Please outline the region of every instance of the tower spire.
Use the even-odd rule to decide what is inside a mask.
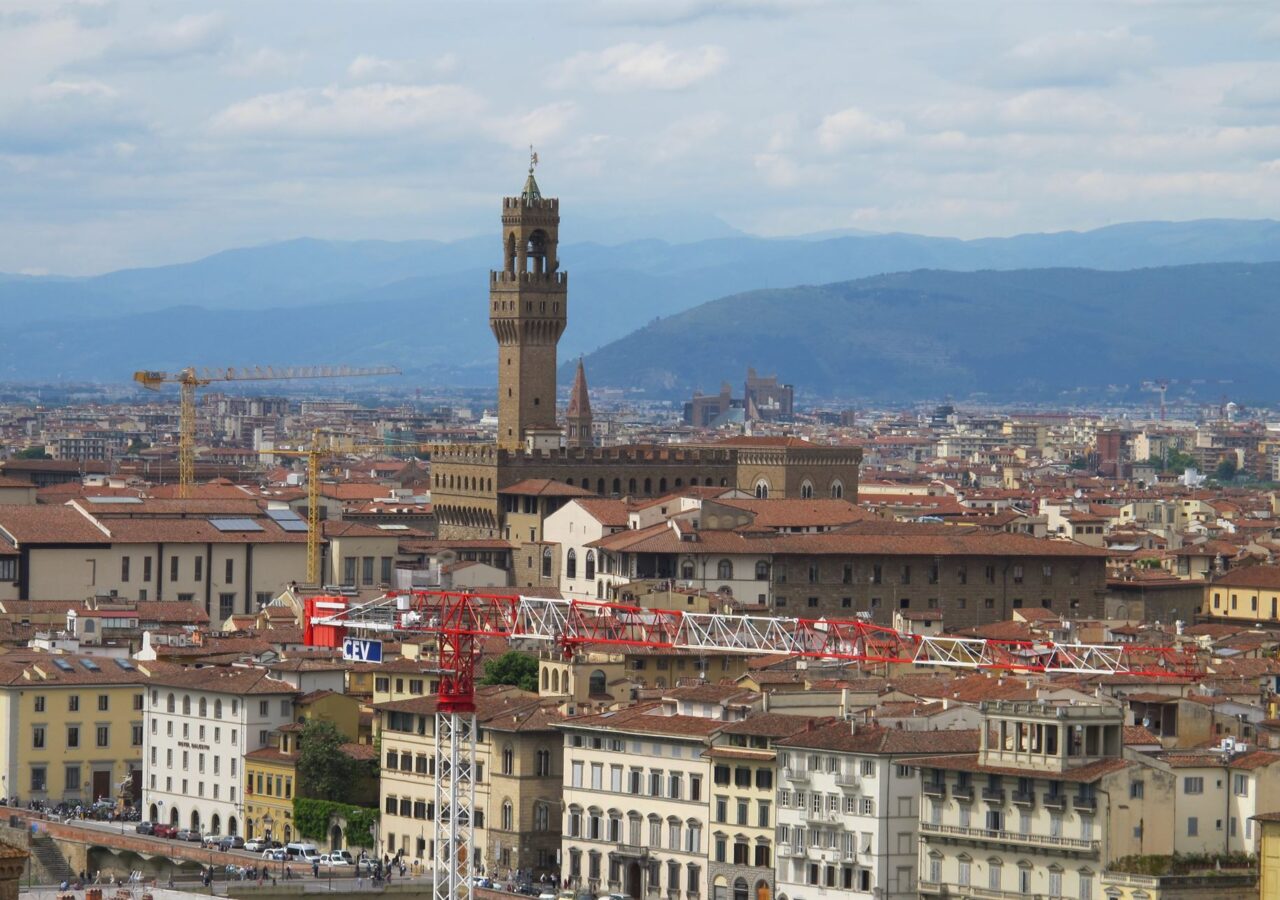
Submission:
[[[592,415],[583,360],[580,355],[566,411],[566,447],[590,447],[594,444],[592,428]]]
[[[538,157],[532,145],[530,145],[530,161],[528,174],[522,194],[525,200],[529,201],[541,199],[541,194],[534,175],[534,171],[538,163]]]

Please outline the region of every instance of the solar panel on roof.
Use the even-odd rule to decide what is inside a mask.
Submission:
[[[53,660],[54,665],[63,671],[69,672],[74,671],[73,668],[65,659],[55,658]]]
[[[87,670],[94,672],[100,672],[101,670],[99,666],[95,661],[88,659],[82,659],[81,662],[82,666]]]
[[[263,532],[262,526],[250,518],[222,518],[220,519],[210,519],[209,523],[222,532]]]
[[[266,514],[283,530],[287,532],[306,532],[308,528],[307,523],[298,516],[296,512],[291,509],[269,509]]]

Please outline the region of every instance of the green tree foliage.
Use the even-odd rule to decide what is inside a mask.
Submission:
[[[379,809],[301,797],[295,797],[293,803],[294,825],[300,835],[314,841],[328,841],[331,826],[339,819],[345,820],[347,843],[352,846],[371,848],[373,844],[372,827],[379,817]]]
[[[533,656],[517,651],[510,651],[486,663],[484,676],[479,680],[482,685],[513,685],[527,691],[536,692],[538,688],[538,660]]]
[[[297,768],[299,781],[298,795],[319,800],[340,801],[347,798],[351,787],[362,774],[359,762],[341,751],[340,746],[348,740],[332,722],[310,720],[304,726],[300,735]]]
[[[1236,461],[1232,458],[1222,459],[1215,471],[1215,477],[1220,482],[1229,482],[1234,480],[1238,472],[1238,467]]]
[[[1164,471],[1181,474],[1187,469],[1196,467],[1196,459],[1190,454],[1174,449],[1170,449],[1163,460],[1158,460],[1162,465]]]
[[[37,447],[31,447],[18,452],[13,456],[17,459],[32,460],[49,460],[53,458],[41,448]]]

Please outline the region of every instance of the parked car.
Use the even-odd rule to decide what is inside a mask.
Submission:
[[[201,842],[202,846],[209,848],[218,848],[224,838],[220,835],[213,833],[202,835]]]
[[[243,837],[236,835],[230,835],[223,838],[219,841],[218,848],[224,852],[234,849],[240,849],[244,848],[245,844]]]
[[[194,829],[185,828],[179,830],[174,836],[175,840],[200,843],[202,838],[198,830]]]
[[[352,854],[347,850],[336,851],[336,855],[341,856],[346,862],[346,863],[354,865],[354,860]]]
[[[275,848],[262,851],[262,858],[265,860],[284,861],[289,858],[285,850],[281,848]]]
[[[318,860],[320,866],[337,867],[345,867],[352,864],[339,853],[322,854]]]
[[[159,838],[164,838],[171,839],[176,837],[177,829],[171,825],[157,823],[153,826],[152,835]]]
[[[243,843],[243,849],[256,853],[269,848],[265,840],[255,838]]]
[[[152,835],[155,827],[150,821],[142,821],[137,824],[135,829],[137,833],[147,835]]]

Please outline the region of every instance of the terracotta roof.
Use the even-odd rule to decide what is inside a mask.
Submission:
[[[90,520],[71,506],[61,505],[12,505],[0,507],[0,537],[18,545],[63,543],[78,544],[111,544],[111,537]]]
[[[178,669],[153,675],[153,683],[158,685],[240,695],[259,694],[287,694],[294,695],[298,693],[291,685],[270,677],[268,670],[262,668],[233,666]]]
[[[837,721],[778,740],[778,746],[841,752],[887,754],[922,754],[946,752],[969,753],[976,751],[979,745],[979,733],[977,729],[924,731],[910,731],[902,729],[859,725],[844,721]]]
[[[274,747],[264,747],[245,753],[245,759],[251,761],[285,763],[296,764],[297,759],[296,755],[286,754]]]
[[[601,524],[607,527],[626,527],[629,521],[627,504],[620,500],[591,497],[584,497],[573,501]]]
[[[339,750],[345,755],[353,759],[363,761],[373,760],[377,758],[377,751],[372,745],[349,742],[339,745]]]
[[[575,497],[596,496],[592,491],[552,479],[525,479],[498,490],[498,494],[510,494],[530,496],[569,497]]]
[[[1123,726],[1123,745],[1160,745],[1160,738],[1144,726],[1138,725],[1136,726]]]
[[[791,736],[809,727],[811,722],[820,721],[808,717],[764,712],[759,712],[738,721],[723,724],[720,733],[725,734],[781,738]]]
[[[591,409],[583,361],[580,356],[577,366],[565,414],[566,418],[581,417],[591,417]]]
[[[718,504],[751,512],[754,517],[753,525],[768,528],[844,525],[864,520],[869,514],[849,501],[840,499],[741,499],[726,498],[713,501]]]
[[[1210,587],[1219,586],[1257,588],[1267,590],[1280,590],[1280,566],[1262,565],[1253,565],[1234,568],[1218,578],[1209,583]]]
[[[751,436],[746,435],[722,439],[715,446],[730,447],[757,448],[814,448],[822,446],[801,438],[790,436]]]
[[[666,716],[661,714],[660,703],[636,704],[626,709],[597,714],[566,718],[561,725],[567,728],[598,728],[620,732],[664,735],[678,737],[703,738],[716,730],[724,723],[714,719],[682,715]]]

